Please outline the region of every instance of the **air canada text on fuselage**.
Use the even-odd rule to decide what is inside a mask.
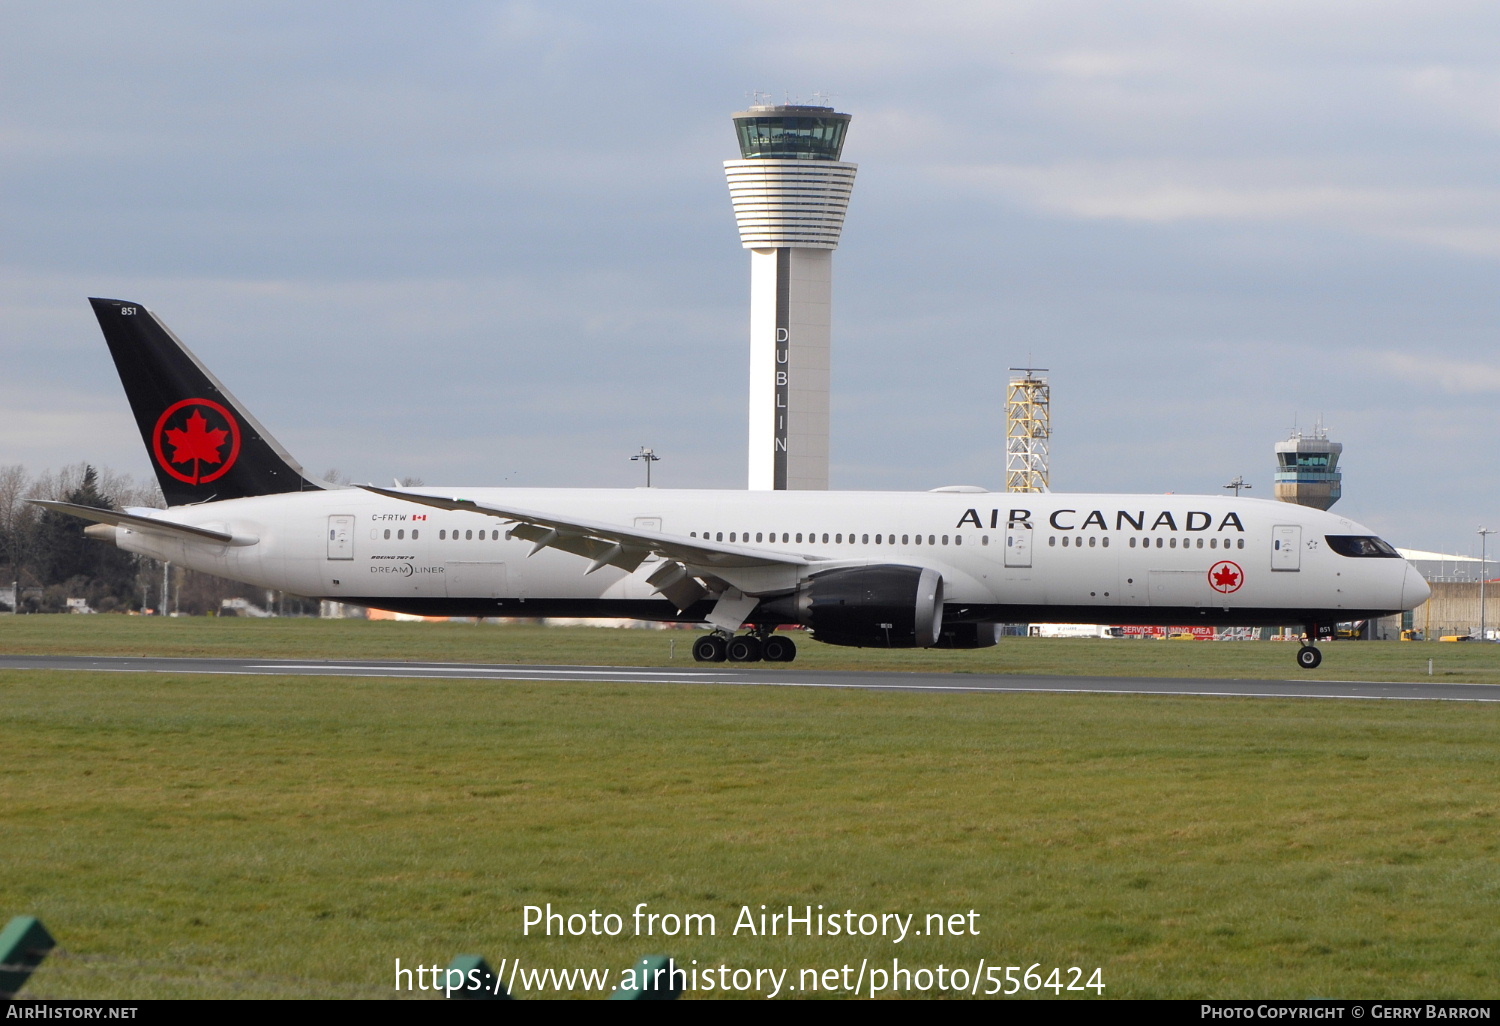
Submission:
[[[1237,512],[1227,512],[1217,519],[1207,511],[1191,510],[1183,512],[1138,510],[1086,510],[1063,508],[1046,515],[1046,523],[1055,530],[1178,531],[1199,532],[1232,530],[1243,533],[1245,529]],[[1032,511],[1014,507],[1005,512],[997,508],[989,510],[987,520],[977,508],[969,508],[959,519],[956,528],[969,527],[998,529],[1002,523],[1008,528],[1035,528]]]

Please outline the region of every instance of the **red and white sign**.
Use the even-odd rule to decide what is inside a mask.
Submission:
[[[1117,628],[1123,636],[1135,636],[1166,637],[1174,635],[1189,635],[1196,638],[1213,639],[1216,635],[1216,628],[1212,626],[1177,626],[1169,627],[1130,625]]]

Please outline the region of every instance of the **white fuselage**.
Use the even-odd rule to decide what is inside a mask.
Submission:
[[[832,567],[896,564],[936,569],[942,575],[944,608],[949,621],[1144,623],[1258,624],[1338,621],[1413,608],[1428,596],[1426,582],[1400,558],[1351,558],[1331,550],[1327,536],[1369,536],[1370,531],[1336,514],[1263,499],[1173,495],[1017,494],[981,492],[765,492],[645,489],[424,489],[416,490],[813,559],[789,582]],[[590,573],[582,557],[507,536],[508,523],[490,514],[429,508],[356,488],[251,497],[148,512],[157,518],[234,534],[235,543],[222,545],[119,528],[116,543],[131,551],[263,587],[378,607],[456,615],[613,616],[702,620],[703,609],[676,610],[646,580],[661,561],[650,558],[631,574],[611,565]]]

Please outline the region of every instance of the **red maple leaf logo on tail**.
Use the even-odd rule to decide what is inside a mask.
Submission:
[[[187,399],[174,404],[165,411],[158,420],[154,435],[154,448],[159,466],[174,478],[195,486],[209,482],[223,476],[236,461],[240,445],[239,427],[233,415],[221,404],[205,399]],[[182,428],[167,427],[167,422],[185,408],[192,408]],[[211,421],[204,414],[205,410],[224,426],[210,427]],[[164,445],[172,446],[173,452],[169,460],[164,450]]]
[[[172,463],[183,463],[192,460],[215,464],[221,463],[220,450],[227,440],[229,431],[221,429],[208,430],[207,419],[196,409],[186,422],[186,429],[166,429],[167,442],[175,448]],[[193,473],[195,479],[200,475]]]

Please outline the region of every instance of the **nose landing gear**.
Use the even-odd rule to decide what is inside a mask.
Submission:
[[[1302,644],[1296,655],[1297,665],[1303,669],[1316,669],[1322,661],[1321,651],[1316,647],[1315,643],[1318,636],[1319,624],[1308,624],[1302,640]]]

